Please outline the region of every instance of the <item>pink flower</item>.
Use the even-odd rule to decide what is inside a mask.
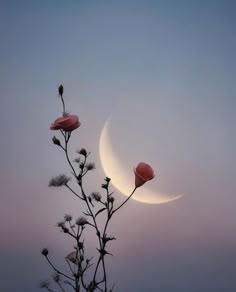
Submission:
[[[135,186],[138,187],[142,186],[144,183],[148,181],[153,179],[155,175],[154,174],[154,170],[151,168],[152,167],[144,162],[140,162],[134,169],[135,179]]]
[[[79,127],[81,123],[76,115],[68,115],[56,119],[52,125],[51,125],[50,129],[53,130],[58,130],[60,129],[68,132],[71,131],[72,131]]]
[[[74,251],[70,253],[64,258],[67,260],[71,261],[73,263],[77,262],[76,261],[76,251]]]

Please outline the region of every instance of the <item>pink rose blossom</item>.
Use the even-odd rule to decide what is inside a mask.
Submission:
[[[135,180],[135,186],[138,187],[142,186],[144,183],[148,181],[153,179],[155,175],[154,176],[154,171],[151,166],[143,162],[141,162],[134,168]]]
[[[80,125],[81,124],[78,118],[78,116],[74,115],[68,115],[66,116],[65,116],[57,118],[51,126],[50,129],[53,130],[63,130],[67,132],[72,131],[78,128]]]

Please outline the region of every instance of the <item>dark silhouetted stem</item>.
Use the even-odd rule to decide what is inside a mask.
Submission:
[[[76,196],[82,200],[84,199],[78,195],[70,186],[69,187],[67,183],[65,186]]]
[[[131,198],[135,191],[136,191],[137,187],[136,186],[128,198],[118,207],[114,210],[112,211],[112,215],[117,211]]]
[[[66,292],[65,291],[62,286],[58,281],[57,283],[60,288],[62,292]]]
[[[65,103],[62,95],[60,95],[63,107],[63,115],[64,115],[66,111],[65,110]]]
[[[46,255],[46,258],[48,262],[54,270],[56,272],[61,275],[70,280],[75,281],[75,280],[62,272],[57,269],[52,263]]]

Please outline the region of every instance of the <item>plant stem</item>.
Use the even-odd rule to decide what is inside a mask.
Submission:
[[[57,283],[60,288],[62,292],[66,292],[65,291],[62,286],[58,281]]]
[[[128,198],[118,207],[112,211],[112,215],[122,207],[131,197],[134,193],[136,191],[137,187],[136,186]]]
[[[75,280],[62,272],[57,269],[52,263],[46,255],[46,258],[48,262],[54,270],[56,272],[61,275],[70,280],[75,281]]]
[[[61,99],[63,107],[63,116],[65,113],[65,103],[63,97],[64,96],[60,94]]]

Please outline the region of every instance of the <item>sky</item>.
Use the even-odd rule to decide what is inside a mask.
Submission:
[[[99,137],[106,120],[110,117],[110,137],[113,149],[127,174],[140,161],[148,162],[154,169],[157,176],[146,185],[153,191],[176,195],[185,194],[182,198],[166,204],[145,204],[131,200],[114,219],[110,231],[117,239],[109,250],[115,255],[108,260],[110,283],[116,282],[115,291],[130,292],[156,291],[161,292],[209,292],[236,291],[236,235],[235,231],[236,213],[236,161],[235,157],[236,141],[235,131],[236,115],[236,22],[235,17],[236,5],[234,0],[175,0],[76,0],[72,1],[58,0],[0,0],[0,134],[0,194],[1,198],[0,211],[0,283],[1,291],[12,292],[36,292],[40,281],[51,276],[52,272],[40,254],[41,248],[48,247],[53,260],[60,266],[64,267],[64,258],[72,249],[71,243],[56,227],[56,223],[62,219],[66,212],[78,218],[83,210],[83,205],[64,189],[53,189],[48,187],[49,178],[61,173],[70,174],[70,170],[63,155],[52,143],[51,138],[55,133],[49,130],[51,123],[62,113],[61,105],[57,95],[57,86],[64,84],[66,105],[69,112],[78,115],[81,121],[81,127],[73,133],[70,146],[71,157],[75,157],[75,150],[84,146],[91,154],[91,160],[96,163],[96,169],[86,180],[87,192],[99,190],[105,176],[99,157]],[[91,252],[94,242],[93,235],[88,232],[86,244]],[[126,197],[116,190],[116,202],[121,202]]]

